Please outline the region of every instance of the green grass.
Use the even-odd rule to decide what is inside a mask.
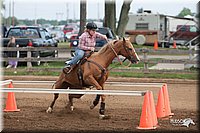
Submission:
[[[198,74],[196,73],[142,73],[126,72],[110,72],[110,76],[119,77],[128,77],[143,78],[156,78],[160,79],[164,78],[169,79],[186,79],[197,80],[198,78]]]
[[[143,78],[148,78],[169,79],[185,79],[198,80],[198,74],[197,72],[189,73],[154,73],[132,72],[128,71],[130,72],[110,72],[110,74],[108,75],[115,77],[126,77]],[[44,76],[60,76],[58,75],[62,72],[62,68],[61,67],[60,72],[54,72],[47,69],[43,70],[38,70],[37,72],[33,72],[31,71],[27,73],[28,72],[24,69],[22,69],[16,74],[14,74],[13,71],[8,71],[4,72],[4,75],[23,75]]]
[[[67,42],[58,43],[58,47],[61,48],[70,48],[69,45],[70,44],[67,40]]]

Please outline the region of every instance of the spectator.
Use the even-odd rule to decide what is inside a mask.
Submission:
[[[3,24],[2,25],[1,29],[2,27],[2,37],[5,37],[7,30],[6,26]]]
[[[8,69],[9,68],[14,68],[14,73],[17,73],[16,68],[17,70],[18,61],[14,60],[9,60],[8,65],[6,68]],[[12,36],[10,40],[7,45],[7,47],[18,47],[18,45],[16,46],[15,38]],[[9,51],[7,54],[8,57],[19,57],[17,56],[18,52],[18,51]]]

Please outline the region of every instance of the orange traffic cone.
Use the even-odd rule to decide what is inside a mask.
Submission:
[[[177,48],[176,45],[176,41],[173,41],[173,48],[177,49],[175,48]]]
[[[6,108],[3,110],[6,112],[19,111],[21,110],[19,109],[17,109],[16,101],[15,100],[15,96],[13,92],[8,92],[8,95],[6,103]],[[9,88],[13,88],[12,81],[9,85]]]
[[[150,107],[151,111],[150,111],[152,115],[152,118],[153,126],[158,127],[158,122],[156,112],[154,101],[153,94],[151,90],[149,93],[150,105]]]
[[[144,97],[143,107],[142,108],[142,112],[141,114],[139,127],[136,128],[139,129],[156,129],[156,128],[153,124],[151,111],[150,106],[150,102],[149,93],[148,95],[149,91],[147,91]]]
[[[165,115],[166,117],[170,117],[174,115],[174,113],[171,113],[171,110],[169,101],[169,97],[167,88],[167,84],[165,84],[162,86],[163,90],[164,97],[165,109]]]
[[[154,42],[154,50],[158,50],[158,41],[156,39]]]
[[[159,91],[157,102],[156,111],[157,118],[161,118],[165,117],[165,109],[164,98],[163,93],[163,89],[162,87]]]

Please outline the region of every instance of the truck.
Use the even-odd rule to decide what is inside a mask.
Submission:
[[[17,45],[20,47],[28,47],[26,46],[33,47],[57,47],[58,45],[57,41],[52,37],[51,36],[46,29],[41,27],[35,26],[17,26],[13,27],[10,27],[5,36],[5,38],[2,38],[2,47],[7,47],[8,42],[9,42],[11,37],[14,37],[16,41],[16,45]],[[41,51],[32,51],[32,57],[38,57],[36,58],[42,57],[46,57],[50,56],[54,57],[58,54],[56,50],[43,50]],[[19,58],[27,57],[27,52],[25,51],[20,51],[19,54]],[[9,51],[3,51],[2,54],[3,54],[2,57],[7,57],[7,52]],[[33,63],[39,65],[41,64],[38,61],[37,63]]]

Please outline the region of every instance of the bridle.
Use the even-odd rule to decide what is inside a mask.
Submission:
[[[128,56],[129,56],[128,59],[133,60],[134,57],[131,55],[130,56],[130,52],[128,52],[133,50],[133,49],[126,46],[124,42],[123,45],[123,46]],[[112,43],[108,43],[111,48],[113,52],[117,58],[121,65],[123,65],[122,62],[119,57],[117,53],[114,49],[113,46],[113,41]],[[131,62],[130,62],[127,67],[129,67],[131,64]],[[127,57],[122,61],[124,62],[127,58]],[[134,55],[136,53],[134,50]]]
[[[134,49],[134,52],[133,49],[128,47],[123,43],[123,46],[128,56],[129,56],[128,59],[133,60],[134,60],[134,56],[130,54],[129,55],[130,51],[129,53],[130,50],[132,53],[132,50],[135,56],[136,53]],[[127,59],[126,57],[125,60]]]
[[[111,45],[111,43],[108,43],[114,53],[121,65],[122,65],[122,62],[119,57],[117,53],[112,46],[113,43],[113,41]]]

